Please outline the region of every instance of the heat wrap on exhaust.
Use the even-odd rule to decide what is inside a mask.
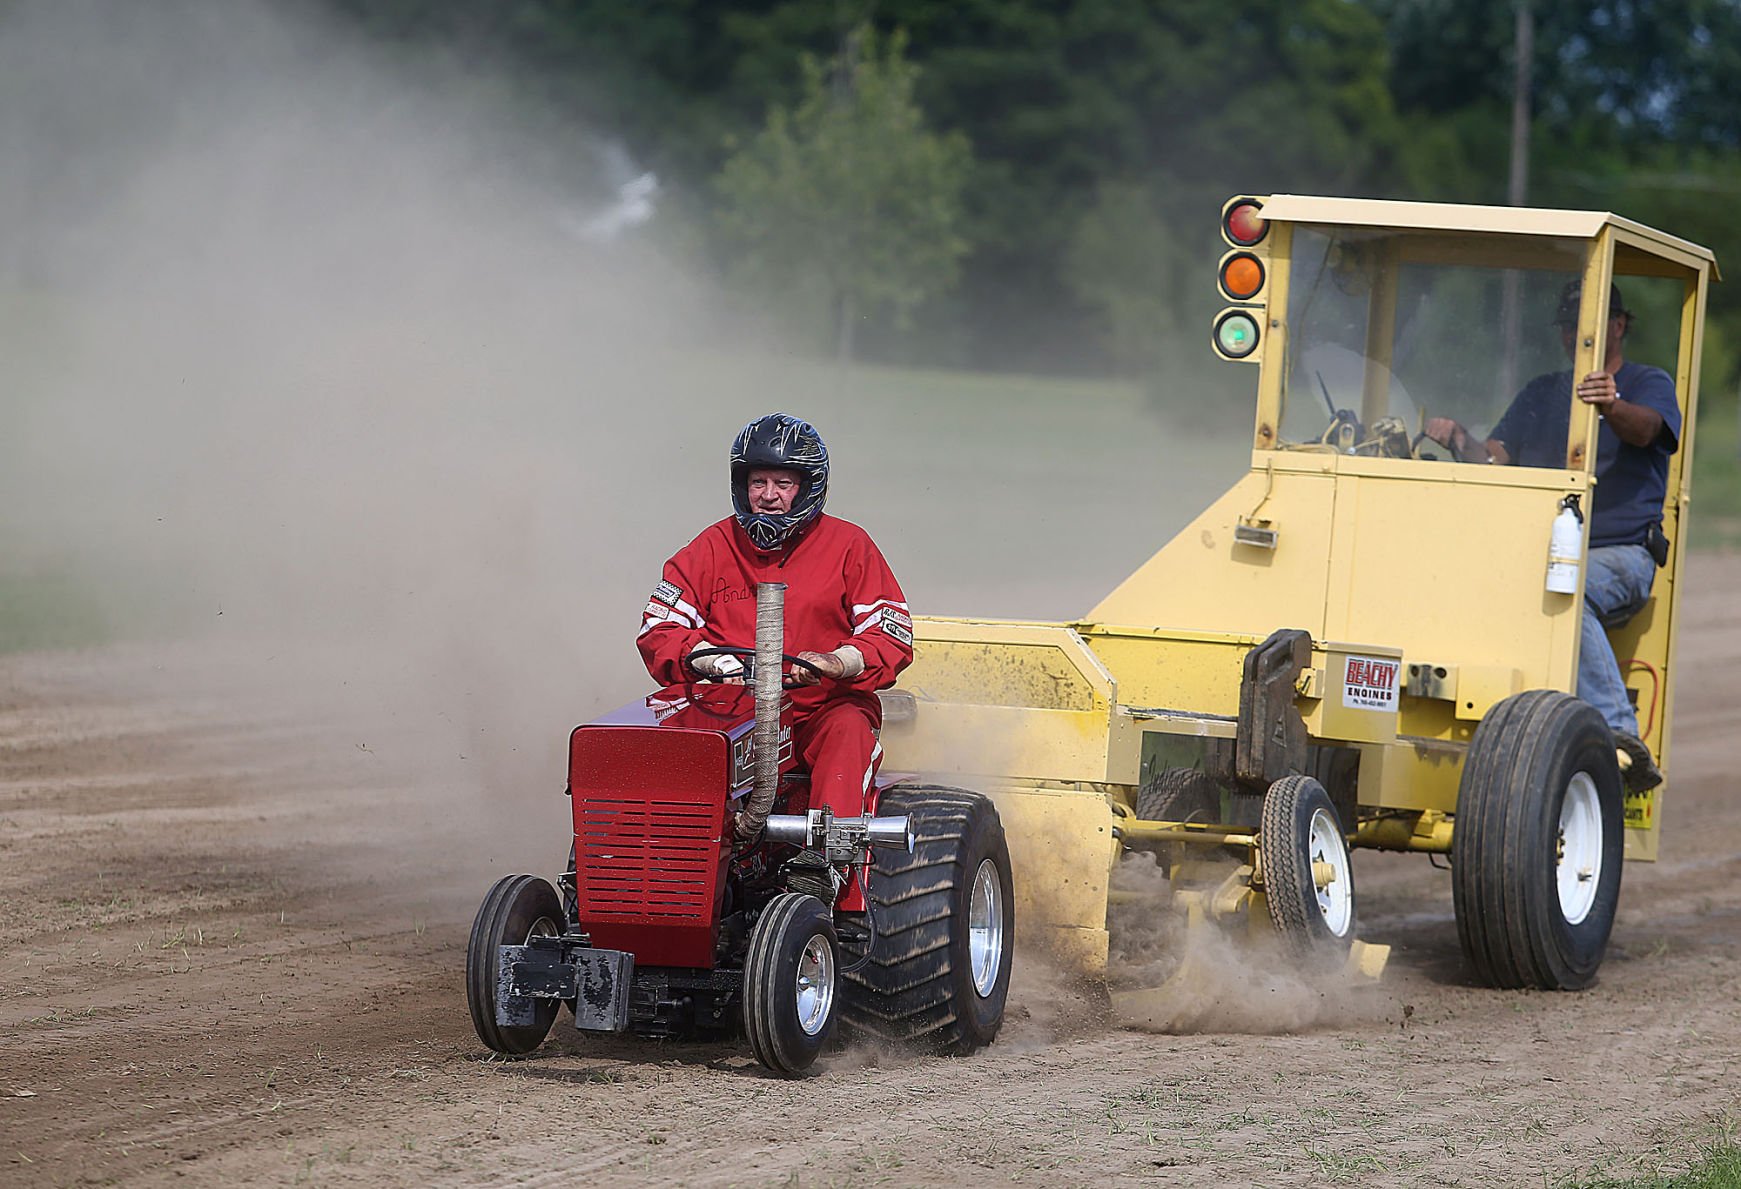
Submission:
[[[756,715],[753,729],[754,769],[752,788],[747,804],[737,817],[736,832],[740,840],[749,841],[760,835],[773,805],[779,781],[779,726],[782,691],[782,656],[784,649],[783,610],[786,585],[782,583],[760,583],[757,588],[756,645],[754,684]]]

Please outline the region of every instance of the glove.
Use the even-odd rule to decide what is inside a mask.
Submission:
[[[805,651],[797,654],[799,660],[809,662],[831,679],[842,680],[858,676],[864,669],[863,653],[854,645],[844,645],[832,652],[824,653]],[[792,666],[793,680],[800,685],[819,685],[820,679],[814,671],[800,666]]]
[[[691,669],[703,678],[722,681],[742,677],[746,667],[736,655],[714,655],[696,658],[692,657],[688,662]],[[714,647],[704,642],[697,645],[692,652]]]

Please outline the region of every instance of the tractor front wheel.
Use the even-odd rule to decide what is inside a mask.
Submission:
[[[1275,929],[1297,956],[1328,965],[1345,957],[1355,936],[1355,896],[1350,854],[1338,815],[1324,787],[1314,778],[1294,774],[1274,783],[1263,798],[1259,842],[1265,896]]]
[[[499,946],[527,944],[532,936],[556,936],[562,932],[563,906],[554,888],[546,880],[530,875],[512,875],[501,878],[488,892],[475,920],[468,945],[466,980],[468,1005],[476,1033],[489,1049],[507,1055],[521,1055],[532,1051],[545,1039],[558,1011],[557,1000],[537,1000],[533,1024],[505,1025],[497,1021]]]
[[[744,971],[744,1016],[746,1032],[756,1059],[769,1070],[787,1076],[801,1074],[811,1066],[831,1036],[836,1017],[839,946],[830,909],[814,896],[789,892],[776,895],[761,912],[752,931]]]
[[[1601,963],[1616,912],[1622,872],[1624,802],[1612,734],[1598,712],[1587,703],[1560,691],[1532,690],[1502,700],[1480,721],[1465,758],[1452,837],[1453,900],[1461,947],[1479,979],[1502,988],[1580,989],[1592,982]]]
[[[846,1021],[855,1032],[936,1052],[962,1054],[990,1044],[1001,1027],[1012,966],[1014,934],[1013,888],[1007,843],[996,807],[983,794],[949,787],[896,785],[881,795],[879,815],[909,815],[917,841],[913,853],[878,848],[873,866],[867,868],[867,893],[877,940],[862,967],[847,975]]]

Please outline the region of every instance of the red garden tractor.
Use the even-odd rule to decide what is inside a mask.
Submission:
[[[744,684],[693,683],[668,686],[572,733],[568,757],[574,846],[557,888],[536,875],[507,875],[490,888],[473,925],[467,956],[467,998],[477,1035],[504,1056],[527,1054],[543,1041],[565,1003],[580,1030],[683,1038],[744,1032],[759,1063],[784,1076],[804,1073],[843,1024],[851,1034],[943,1052],[965,1053],[991,1042],[1001,1025],[1010,976],[1014,933],[1010,863],[1002,825],[992,801],[977,792],[882,778],[869,791],[866,816],[847,819],[810,806],[808,775],[795,761],[783,674],[804,661],[782,654],[779,584],[765,584],[758,594],[758,648],[730,650],[750,664]]]

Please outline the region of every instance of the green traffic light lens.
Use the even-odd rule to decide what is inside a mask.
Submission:
[[[1242,311],[1230,311],[1217,320],[1214,329],[1216,345],[1223,355],[1235,359],[1247,357],[1256,350],[1259,339],[1259,328],[1254,317]]]

